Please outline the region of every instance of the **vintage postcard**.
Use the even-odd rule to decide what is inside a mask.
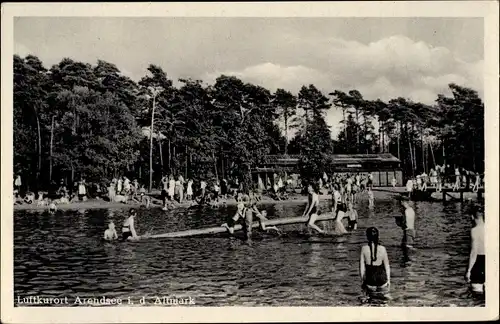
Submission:
[[[7,323],[180,323],[441,320],[498,320],[498,111],[498,1],[400,2],[135,3],[2,3],[2,116],[1,321]]]

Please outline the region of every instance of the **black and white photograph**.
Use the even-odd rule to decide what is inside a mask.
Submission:
[[[457,9],[457,14],[407,16],[389,12],[351,16],[345,15],[295,14],[271,16],[278,7],[247,3],[264,13],[233,14],[238,4],[211,4],[220,10],[232,7],[231,13],[187,14],[196,3],[186,4],[185,12],[169,12],[165,2],[163,11],[130,11],[127,16],[105,9],[79,13],[77,3],[68,15],[47,4],[44,14],[12,14],[11,51],[5,52],[2,40],[2,63],[11,67],[2,73],[2,93],[12,97],[2,107],[2,166],[2,242],[9,240],[12,283],[4,303],[14,312],[67,308],[122,312],[121,321],[132,320],[121,308],[155,310],[184,308],[185,312],[231,306],[244,307],[236,321],[252,321],[253,312],[284,307],[327,307],[330,321],[343,320],[337,308],[367,309],[371,311],[419,307],[411,317],[425,316],[428,308],[445,308],[440,319],[455,318],[452,309],[476,309],[476,320],[498,318],[498,288],[498,261],[498,123],[498,86],[491,92],[491,79],[498,83],[498,65],[486,66],[491,39],[485,16],[489,12],[498,19],[498,3],[491,1],[471,9],[470,16],[458,12],[467,2],[443,4]],[[198,321],[223,321],[207,316]],[[83,313],[71,321],[86,321]],[[13,88],[3,89],[8,78]],[[363,320],[377,320],[377,314]]]

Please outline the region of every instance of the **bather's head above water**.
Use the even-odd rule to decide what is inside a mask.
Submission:
[[[373,243],[378,244],[379,240],[379,232],[377,228],[375,227],[369,227],[366,231],[366,236],[369,243]]]

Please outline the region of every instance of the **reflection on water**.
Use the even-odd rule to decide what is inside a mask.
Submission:
[[[365,239],[364,233],[367,226],[379,227],[381,241],[387,248],[391,264],[391,306],[472,306],[485,304],[469,297],[463,279],[468,259],[468,234],[471,224],[459,203],[434,203],[420,202],[416,204],[417,226],[416,250],[411,263],[405,263],[400,246],[401,232],[392,218],[401,212],[395,200],[377,201],[374,210],[368,210],[366,201],[358,202],[359,222],[357,231],[342,237],[308,237],[304,235],[260,236],[250,245],[239,240],[230,240],[224,237],[205,237],[106,243],[100,239],[110,220],[114,221],[119,231],[127,210],[88,210],[59,212],[54,214],[16,211],[14,221],[14,294],[22,298],[32,296],[73,298],[102,297],[138,300],[144,296],[192,296],[198,306],[242,305],[311,306],[360,305],[362,295],[358,270],[359,250]],[[217,210],[195,208],[165,212],[159,209],[138,211],[137,228],[139,235],[146,232],[159,233],[221,225],[226,214],[235,212],[234,207],[223,207]],[[302,213],[304,205],[265,205],[270,218],[298,216]],[[304,225],[290,225],[283,228],[288,234],[304,231]]]

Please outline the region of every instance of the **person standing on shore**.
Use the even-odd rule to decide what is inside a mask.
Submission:
[[[188,179],[187,183],[186,198],[189,202],[190,201],[193,199],[193,190],[192,185],[193,187],[193,181],[192,179]]]
[[[465,276],[466,282],[470,284],[471,292],[483,294],[484,293],[485,281],[485,262],[484,223],[484,211],[482,207],[474,206],[472,212],[472,219],[474,223],[474,226],[471,230],[471,249],[469,257],[469,262]]]
[[[477,192],[478,192],[480,184],[480,174],[481,173],[477,172],[475,174],[475,181],[473,186],[472,191],[476,193]]]
[[[371,171],[368,175],[368,181],[367,186],[372,189],[373,189],[373,175]]]
[[[202,202],[205,197],[206,189],[207,184],[206,181],[202,180],[200,182],[200,188],[201,192],[200,195],[202,200]]]
[[[168,194],[170,201],[173,201],[174,199],[176,187],[175,180],[173,176],[174,175],[170,175],[169,177],[168,188]]]
[[[408,198],[411,198],[412,193],[413,189],[413,183],[412,179],[408,179],[407,183],[406,184],[406,190],[408,193]]]
[[[167,206],[167,201],[169,194],[169,184],[168,180],[166,176],[163,176],[161,180],[162,184],[161,198],[163,206],[164,206],[165,209]]]
[[[78,192],[79,198],[81,201],[85,201],[87,200],[86,191],[85,180],[83,179],[79,182],[78,187]]]
[[[456,167],[455,170],[455,182],[452,188],[453,191],[458,191],[460,188],[460,171],[458,167]]]
[[[22,183],[21,178],[22,177],[18,174],[16,177],[14,184],[14,189],[18,192],[16,193],[20,193]]]
[[[397,181],[395,177],[393,177],[391,183],[392,183],[392,187],[395,188],[397,183]]]

